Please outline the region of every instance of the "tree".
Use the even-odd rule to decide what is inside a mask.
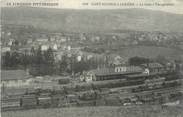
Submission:
[[[43,63],[45,67],[44,66],[44,70],[45,74],[52,75],[54,72],[54,61],[55,63],[54,58],[53,50],[50,48],[48,50],[44,52],[44,59]]]
[[[90,65],[89,62],[85,61],[82,59],[81,60],[81,61],[75,63],[73,67],[74,74],[75,73],[82,73],[84,71],[88,70]]]
[[[137,57],[133,57],[129,59],[129,64],[131,65],[135,65],[136,66],[142,64],[149,63],[150,61],[151,60],[147,58],[139,57],[135,56]]]
[[[68,65],[67,58],[66,56],[65,56],[63,56],[61,61],[59,61],[59,71],[63,73],[64,71],[65,73]]]
[[[12,67],[16,67],[21,64],[21,59],[20,61],[21,57],[19,54],[19,52],[18,54],[15,50],[15,52],[12,52],[12,54],[10,58],[12,59],[10,59],[12,66]]]
[[[53,51],[50,47],[48,50],[44,52],[44,59],[45,63],[49,65],[53,65],[54,61],[54,56]]]
[[[40,45],[37,51],[36,50],[35,59],[35,64],[39,65],[43,63],[43,57]]]
[[[45,65],[44,67],[43,65],[43,59],[44,61],[43,57],[44,59],[41,49],[40,45],[36,51],[35,49],[35,52],[33,53],[35,53],[32,58],[32,62],[30,72],[30,74],[35,75],[44,75],[44,71],[43,73]]]
[[[162,64],[166,64],[168,61],[164,56],[158,55],[156,58],[156,60],[157,62]]]
[[[31,57],[28,56],[27,53],[24,53],[21,57],[21,64],[24,68],[25,69],[26,69],[28,65],[29,65],[31,60],[30,61]]]
[[[2,63],[1,63],[4,68],[11,67],[12,63],[11,65],[11,57],[10,52],[5,52],[5,54],[2,58]]]

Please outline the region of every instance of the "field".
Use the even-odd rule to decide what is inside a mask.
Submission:
[[[11,112],[2,112],[2,117],[181,117],[183,116],[183,112],[182,111],[183,107],[167,107],[163,108],[159,106],[134,106],[132,107],[129,106],[125,107],[93,107],[75,108],[70,108],[52,109],[47,109],[31,110]]]
[[[25,79],[29,76],[25,73],[27,72],[23,70],[1,70],[0,74],[1,72],[1,76],[2,80],[16,80],[21,79],[19,80],[24,79]]]
[[[160,55],[166,57],[166,58],[175,59],[183,59],[183,58],[180,57],[183,57],[183,51],[170,48],[161,47],[149,46],[136,46],[134,47],[128,47],[120,49],[117,53],[120,55],[122,56],[120,57],[126,58],[126,59],[131,57],[138,56],[150,58],[155,58]]]

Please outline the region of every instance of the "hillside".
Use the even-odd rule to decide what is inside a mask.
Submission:
[[[22,8],[18,7],[16,8],[2,8],[1,10],[2,20],[2,24],[15,24],[32,25],[38,28],[42,28],[47,29],[52,31],[56,31],[85,32],[94,32],[103,31],[126,30],[149,31],[175,32],[182,32],[183,30],[183,15],[173,14],[168,13],[164,12],[147,10],[143,9],[135,9],[113,10],[75,10],[69,9],[65,10],[61,9],[34,8]]]

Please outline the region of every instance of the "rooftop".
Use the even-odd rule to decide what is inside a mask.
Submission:
[[[136,73],[143,72],[143,69],[141,67],[135,66],[127,66],[126,69],[128,71],[115,72],[115,69],[113,68],[105,68],[97,69],[90,71],[99,76],[104,75],[120,75],[118,74],[123,75],[124,75],[132,73]]]
[[[162,67],[164,66],[159,63],[150,63],[146,64],[142,64],[142,66],[150,68],[164,68]]]
[[[166,74],[166,72],[162,72],[160,73],[150,73],[149,75],[144,73],[138,74],[126,75],[128,78],[136,78],[141,77],[154,76],[164,74]]]

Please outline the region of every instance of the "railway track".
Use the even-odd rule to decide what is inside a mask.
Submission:
[[[179,92],[183,91],[183,89],[180,87],[182,86],[178,87],[165,88],[152,90],[139,92],[135,93],[129,92],[123,92],[119,93],[121,92],[118,93],[114,93],[110,95],[115,95],[116,94],[116,96],[119,96],[121,98],[127,98],[132,97],[136,95],[141,96],[149,95],[154,93],[167,94],[167,95],[178,91]]]
[[[139,84],[141,85],[128,86],[115,88],[111,88],[110,91],[113,92],[120,92],[121,91],[122,92],[126,90],[129,90],[133,88],[138,88],[140,86],[144,86],[144,84]],[[166,81],[164,82],[166,83],[170,83],[178,81],[181,81],[182,83],[183,79],[177,79],[179,80]]]
[[[134,88],[137,88],[141,86],[144,86],[144,84],[138,84],[136,85],[126,86],[122,87],[110,88],[107,90],[106,94],[110,96],[111,95],[117,94],[120,98],[131,97],[135,95],[143,96],[144,95],[148,95],[153,93],[168,94],[172,93],[173,92],[179,91],[183,92],[183,89],[181,85],[180,86],[168,87],[166,88],[162,87],[157,89],[153,89],[137,92],[132,92],[130,91]],[[13,108],[6,108],[2,109],[3,111],[12,110],[24,110],[25,108],[20,107],[17,107]],[[181,82],[183,81],[182,79],[175,79],[177,80],[165,81],[165,83]],[[79,94],[87,92],[88,91],[78,91],[80,92],[76,92],[73,94],[79,95]],[[43,107],[36,106],[34,107],[32,108],[41,108]],[[100,95],[100,90],[99,93]]]

